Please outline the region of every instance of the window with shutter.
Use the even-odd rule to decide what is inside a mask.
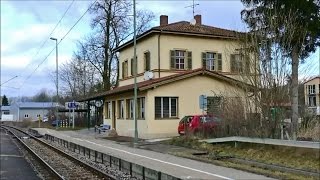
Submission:
[[[144,65],[145,63],[144,68],[145,71],[149,71],[150,69],[150,52],[149,51],[144,53],[144,58],[145,62]]]
[[[217,53],[211,52],[203,52],[202,55],[202,66],[206,68],[208,70],[214,71],[218,70],[219,65],[217,59]]]
[[[207,68],[206,65],[206,53],[204,52],[202,52],[202,68],[206,69]]]
[[[217,69],[218,71],[222,71],[222,55],[223,54],[219,53],[217,55],[217,63],[218,61]]]
[[[124,72],[123,76],[124,78],[128,77],[128,63],[127,59],[124,63],[123,68],[124,69],[123,74]]]
[[[231,54],[230,58],[231,72],[238,73],[242,73],[243,71],[243,64],[241,58],[239,54]]]
[[[170,52],[170,67],[171,69],[175,69],[175,52],[176,51],[172,50]]]
[[[122,78],[125,78],[124,73],[124,62],[122,62]]]
[[[182,50],[171,50],[170,53],[170,68],[173,69],[186,69],[189,62],[192,69],[192,54],[191,52],[187,52]]]
[[[133,73],[134,69],[133,65],[134,66],[133,58],[131,58],[131,75],[135,74]]]
[[[188,69],[192,69],[192,52],[190,51],[187,52],[188,58],[187,56],[188,62]]]

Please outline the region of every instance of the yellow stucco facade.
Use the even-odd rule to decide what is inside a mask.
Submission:
[[[204,74],[195,76],[163,85],[138,93],[138,97],[145,97],[145,119],[138,119],[138,130],[140,138],[154,138],[176,136],[178,135],[177,129],[180,119],[186,115],[198,114],[202,114],[202,111],[199,106],[199,96],[204,95],[209,96],[222,95],[225,97],[244,97],[245,93],[243,90],[221,80],[213,78]],[[155,97],[176,97],[178,100],[178,108],[177,117],[171,118],[155,118]],[[117,103],[115,111],[116,116],[114,120],[105,117],[104,123],[111,124],[117,131],[118,135],[130,136],[134,136],[134,120],[126,118],[122,119],[118,117],[119,108]],[[131,99],[133,96],[133,92],[131,93],[121,94],[109,97],[105,99],[106,104],[111,101],[118,103],[120,99]],[[125,112],[127,112],[127,107],[126,105]]]
[[[154,138],[174,136],[178,135],[177,129],[180,119],[187,115],[198,114],[203,113],[199,106],[199,95],[213,96],[236,97],[245,98],[247,94],[242,88],[230,83],[229,77],[239,80],[244,79],[237,73],[231,73],[231,54],[239,54],[239,42],[234,38],[226,37],[219,37],[207,35],[182,33],[168,33],[147,31],[149,32],[138,38],[136,46],[137,62],[137,82],[147,82],[144,78],[145,68],[145,53],[150,53],[150,69],[153,73],[153,80],[166,77],[173,77],[172,81],[163,84],[159,83],[138,92],[138,98],[144,97],[144,109],[140,109],[142,105],[138,105],[138,111],[144,111],[144,118],[138,118],[138,128],[139,138]],[[109,95],[105,97],[104,112],[104,123],[109,124],[115,129],[119,135],[126,136],[134,136],[134,121],[128,117],[130,101],[133,97],[133,90],[129,88],[131,90],[125,93]],[[128,43],[118,49],[119,55],[119,87],[125,87],[134,83],[131,68],[134,51],[132,43]],[[215,58],[214,62],[223,64],[217,68],[218,64],[215,64],[215,69],[219,74],[213,75],[202,73],[193,74],[179,78],[170,75],[180,74],[180,75],[199,70],[203,67],[203,55],[206,54],[214,54]],[[186,52],[184,61],[185,69],[179,69],[171,68],[172,64],[172,52],[181,51]],[[123,111],[125,114],[123,118],[120,117],[121,107],[120,108],[121,100],[125,101]],[[163,118],[164,111],[170,111],[168,118]],[[189,61],[191,56],[192,68],[190,68]],[[161,118],[159,115],[159,106],[161,106]],[[123,68],[125,62],[127,62],[126,69]],[[123,74],[129,75],[124,78]],[[125,69],[126,73],[122,72]]]
[[[237,74],[230,73],[231,69],[230,64],[230,54],[235,54],[240,53],[236,50],[239,46],[236,40],[228,39],[222,39],[197,36],[180,36],[168,34],[154,34],[142,40],[138,41],[136,48],[137,49],[138,69],[137,73],[138,75],[137,81],[139,82],[143,81],[144,65],[144,53],[148,51],[150,54],[150,68],[154,73],[154,77],[157,78],[159,77],[158,69],[160,69],[160,77],[162,77],[178,73],[180,71],[172,70],[170,68],[170,50],[183,50],[192,52],[192,69],[202,68],[202,60],[201,53],[206,52],[222,53],[222,71],[218,71],[225,75],[239,79]],[[121,66],[119,70],[120,78],[119,86],[129,85],[133,83],[133,76],[131,76],[131,60],[133,57],[133,50],[132,46],[122,49],[119,55],[120,67],[124,61],[128,61],[128,75],[130,76],[124,79],[121,77],[123,68],[122,70]]]
[[[306,106],[310,108],[317,108],[315,107],[320,106],[320,77],[316,77],[308,81],[304,84],[304,88],[305,102]]]

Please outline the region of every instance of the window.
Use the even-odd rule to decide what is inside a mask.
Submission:
[[[3,114],[5,115],[9,115],[11,113],[8,111],[4,111]]]
[[[119,100],[118,103],[118,117],[121,119],[125,118],[124,117],[124,100]]]
[[[150,52],[148,51],[144,53],[144,68],[145,66],[144,70],[146,71],[149,71],[150,69]]]
[[[158,118],[167,118],[178,117],[178,98],[176,97],[155,97],[155,117]]]
[[[208,96],[207,99],[207,111],[209,114],[220,115],[222,101],[222,97],[220,96]]]
[[[24,117],[27,118],[30,116],[27,114],[25,114]]]
[[[142,97],[137,99],[138,103],[138,118],[140,119],[144,119],[145,117],[145,97]]]
[[[38,118],[42,116],[39,114],[36,115],[37,119]]]
[[[131,58],[131,74],[133,77],[134,73],[134,60],[135,59]],[[138,61],[137,56],[136,58],[137,63]],[[138,67],[137,66],[137,68],[138,68]],[[137,70],[137,72],[138,72],[138,71]]]
[[[110,119],[111,117],[111,110],[112,106],[111,108],[111,102],[107,102],[107,111],[106,109],[107,115],[107,119]]]
[[[315,89],[315,85],[308,85],[308,94],[315,94],[316,93]]]
[[[244,72],[243,71],[243,66],[240,56],[240,54],[232,54],[231,57],[231,72],[240,73]]]
[[[215,70],[215,69],[214,62],[215,64],[214,55],[216,54],[212,53],[206,53],[206,68],[209,70]]]
[[[175,51],[175,68],[178,69],[184,69],[185,58],[184,55],[185,57],[184,53],[186,52],[182,51]]]
[[[170,51],[171,59],[170,65],[171,69],[192,69],[192,52],[188,51],[180,50],[172,50]]]
[[[134,110],[134,106],[133,108],[134,103],[133,99],[129,99],[128,101],[127,99],[127,118],[132,119],[134,118],[134,113],[133,115]]]
[[[216,71],[222,71],[222,54],[218,53],[210,52],[203,52],[202,55],[202,60],[203,68],[206,68],[207,70]]]
[[[122,77],[124,78],[128,77],[128,61],[127,60],[123,62],[122,65]]]
[[[316,96],[314,95],[309,95],[308,98],[308,106],[313,107],[317,106],[316,105]]]

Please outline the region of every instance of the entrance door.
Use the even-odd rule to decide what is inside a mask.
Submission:
[[[116,102],[114,101],[112,101],[112,128],[116,129]]]

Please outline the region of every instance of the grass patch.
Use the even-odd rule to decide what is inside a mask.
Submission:
[[[315,177],[305,176],[278,171],[274,171],[266,169],[256,167],[244,164],[240,164],[227,161],[225,161],[213,160],[209,158],[204,156],[205,157],[200,156],[200,157],[190,154],[183,152],[172,152],[174,153],[169,153],[176,156],[177,156],[186,158],[214,164],[220,166],[222,166],[236,169],[254,173],[258,174],[262,174],[266,176],[276,178],[283,179],[302,180],[300,179],[309,180],[314,180],[319,179]]]
[[[309,171],[318,172],[320,173],[320,165],[319,150],[313,149],[301,148],[297,148],[281,146],[276,146],[256,144],[246,143],[238,143],[238,147],[236,149],[233,143],[228,143],[210,144],[202,142],[199,142],[197,138],[193,137],[181,137],[177,137],[170,140],[164,142],[164,143],[173,145],[186,147],[209,152],[208,153],[208,156],[194,156],[191,154],[186,153],[181,155],[176,153],[176,155],[183,156],[187,156],[190,158],[205,159],[211,162],[214,161],[215,164],[220,163],[224,166],[228,167],[232,165],[233,168],[245,166],[243,164],[239,164],[232,162],[223,161],[219,161],[215,160],[215,157],[219,157],[228,156],[235,157],[262,162],[264,163],[284,166],[293,168],[302,169]],[[247,170],[254,169],[254,173],[261,173],[270,176],[276,174],[276,178],[295,179],[302,179],[293,177],[299,177],[295,174],[285,173],[278,171],[274,171],[258,168],[253,168],[249,165],[245,165],[249,167],[242,170]],[[300,176],[304,179],[310,177]]]

